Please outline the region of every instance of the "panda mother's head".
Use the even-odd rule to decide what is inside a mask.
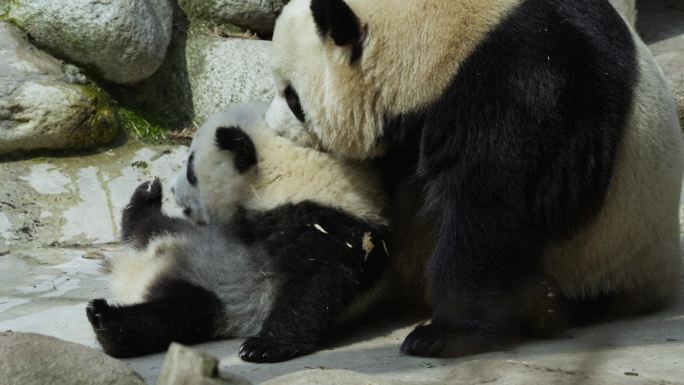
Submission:
[[[272,102],[266,115],[267,124],[280,135],[292,140],[297,144],[334,152],[346,157],[361,158],[378,155],[378,140],[382,135],[382,127],[376,107],[373,102],[375,92],[360,69],[364,47],[365,29],[344,1],[293,0],[284,9],[276,24],[273,39],[272,68],[278,94]]]
[[[272,68],[278,94],[270,105],[266,118],[268,125],[280,135],[290,139],[301,145],[316,146],[344,157],[361,159],[381,155],[384,151],[384,138],[392,135],[385,132],[385,121],[421,111],[441,96],[451,80],[460,60],[469,48],[467,44],[454,47],[454,39],[444,35],[458,34],[452,20],[460,19],[455,14],[469,8],[455,5],[448,1],[430,3],[429,7],[437,7],[434,23],[426,23],[421,15],[426,13],[424,2],[398,2],[389,0],[291,0],[284,9],[276,24],[273,37]],[[478,18],[470,14],[466,19],[470,20]]]
[[[260,103],[233,105],[222,113],[214,116],[199,128],[191,144],[187,161],[176,177],[172,190],[176,203],[183,208],[184,214],[194,221],[201,224],[221,222],[231,218],[239,204],[244,200],[254,175],[257,161],[256,150],[249,133],[257,126],[262,124],[266,106]]]

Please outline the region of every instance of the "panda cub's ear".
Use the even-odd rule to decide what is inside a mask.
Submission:
[[[230,151],[234,153],[234,163],[235,167],[240,173],[244,173],[257,163],[256,152],[254,144],[250,137],[240,128],[234,127],[217,127],[215,134],[215,142],[218,148]]]
[[[310,7],[314,21],[317,27],[320,36],[324,39],[330,36],[336,45],[342,47],[349,47],[351,51],[350,63],[355,61],[362,56],[362,30],[360,22],[357,16],[344,0],[312,0]]]

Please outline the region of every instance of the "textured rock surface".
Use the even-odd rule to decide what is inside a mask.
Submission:
[[[271,34],[277,17],[288,0],[179,0],[179,4],[191,18],[196,18],[210,21],[215,24],[226,22],[249,29],[263,36],[267,36]]]
[[[165,358],[163,367],[157,385],[184,385],[188,384],[199,385],[250,385],[251,383],[247,380],[234,375],[219,375],[218,370],[218,365],[219,361],[214,357],[173,342],[169,348]]]
[[[39,45],[58,55],[92,70],[107,80],[119,83],[135,83],[148,77],[155,72],[163,60],[171,37],[172,8],[168,0],[11,0],[8,18],[29,32]]]
[[[637,16],[636,5],[636,0],[609,0],[615,7],[627,20],[634,27]]]
[[[499,385],[578,385],[673,385],[677,382],[659,381],[639,377],[637,372],[631,372],[615,374],[577,370],[567,370],[557,367],[548,367],[532,365],[522,361],[506,360],[476,360],[460,364],[441,378],[434,378],[421,381],[415,380],[387,379],[380,375],[369,375],[351,371],[341,370],[326,370],[316,369],[297,372],[279,377],[263,383],[263,385],[307,385],[311,384],[330,385],[354,385],[358,384],[375,385],[433,385],[482,385],[486,384]]]
[[[645,0],[638,3],[639,15],[637,29],[653,53],[660,66],[671,83],[679,111],[680,121],[684,128],[684,1],[678,0]]]
[[[228,104],[233,103],[254,100],[269,100],[273,98],[273,82],[270,70],[270,41],[230,38],[224,38],[213,36],[198,36],[187,41],[187,66],[195,116],[195,121],[199,122],[205,119],[210,115],[223,110]]]
[[[0,22],[0,156],[8,153],[41,150],[82,149],[109,142],[119,134],[119,126],[109,103],[109,98],[96,87],[68,82],[81,82],[85,80],[84,76],[73,72],[73,67],[65,66],[57,60],[35,49],[26,39],[23,32],[8,23]]]
[[[0,333],[0,383],[7,385],[144,385],[142,379],[125,364],[106,355],[81,345],[38,334],[12,333]]]

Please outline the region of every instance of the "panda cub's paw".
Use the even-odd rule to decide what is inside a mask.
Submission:
[[[153,180],[145,182],[139,185],[134,192],[130,201],[130,207],[151,207],[160,208],[162,203],[162,184],[158,177],[153,179]]]
[[[241,359],[245,361],[259,363],[272,363],[285,361],[297,357],[311,353],[316,350],[316,346],[310,344],[280,340],[268,337],[255,336],[247,339],[240,348],[238,354]]]
[[[105,299],[94,299],[89,302],[86,308],[87,317],[97,334],[97,330],[102,328],[102,318],[103,314],[109,309],[109,305]]]
[[[98,341],[101,345],[106,353],[116,357],[125,355],[119,353],[116,341],[116,328],[111,328],[111,323],[109,319],[109,315],[111,308],[105,299],[94,299],[89,302],[86,308],[86,314]]]
[[[132,356],[127,345],[127,338],[125,338],[125,325],[121,325],[116,315],[115,308],[111,307],[105,299],[94,299],[89,302],[86,308],[87,317],[92,326],[94,332],[98,341],[106,353],[114,357],[122,358]]]

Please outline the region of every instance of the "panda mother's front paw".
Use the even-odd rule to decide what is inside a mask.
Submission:
[[[158,177],[153,179],[153,180],[142,183],[135,190],[130,201],[130,207],[151,207],[149,206],[160,208],[162,201],[162,184]]]
[[[238,356],[245,361],[259,363],[272,363],[285,361],[293,358],[311,353],[317,349],[316,345],[297,342],[293,342],[267,337],[256,336],[246,339],[239,350]]]
[[[459,357],[493,351],[502,350],[506,345],[506,340],[503,336],[493,332],[469,328],[465,328],[454,325],[440,325],[431,324],[427,325],[419,325],[407,336],[401,346],[401,352],[408,355],[427,357]]]

